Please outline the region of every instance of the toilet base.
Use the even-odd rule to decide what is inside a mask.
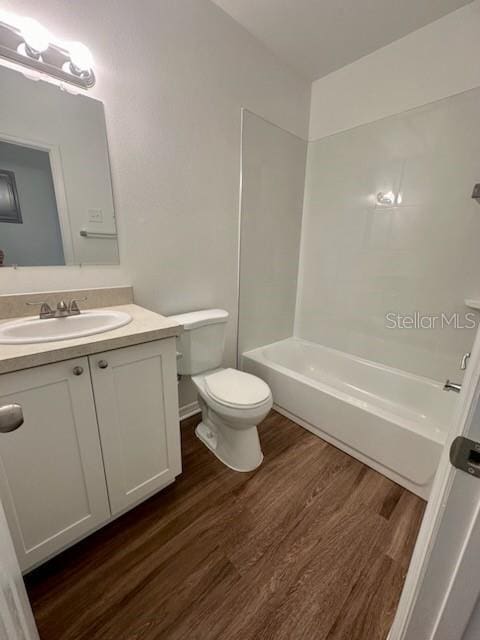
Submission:
[[[195,431],[196,435],[201,442],[224,464],[231,469],[238,472],[249,472],[255,470],[263,461],[263,454],[261,449],[256,426],[253,426],[246,429],[233,429],[223,425],[219,430],[212,424],[211,427],[203,421],[197,425]]]

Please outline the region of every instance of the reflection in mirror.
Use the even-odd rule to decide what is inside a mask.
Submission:
[[[0,223],[1,227],[0,264],[33,266],[38,265],[64,265],[65,261],[49,155],[45,151],[7,143],[0,141]]]
[[[0,66],[0,267],[87,264],[118,264],[118,249],[103,103],[85,96],[72,94],[48,82],[32,80],[17,72]]]

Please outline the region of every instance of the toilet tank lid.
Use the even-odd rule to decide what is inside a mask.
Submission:
[[[227,322],[229,315],[227,311],[220,309],[209,309],[205,310],[202,310],[171,316],[171,319],[182,325],[186,331],[211,324],[218,324]]]

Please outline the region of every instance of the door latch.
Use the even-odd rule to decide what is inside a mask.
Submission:
[[[453,466],[474,476],[480,478],[480,443],[462,436],[455,438],[450,449],[450,461]]]

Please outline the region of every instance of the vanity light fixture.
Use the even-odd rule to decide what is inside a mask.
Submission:
[[[32,18],[22,18],[0,12],[0,56],[14,62],[54,77],[62,81],[87,89],[95,85],[95,77],[93,69],[93,57],[88,48],[80,42],[60,43],[37,21]]]

